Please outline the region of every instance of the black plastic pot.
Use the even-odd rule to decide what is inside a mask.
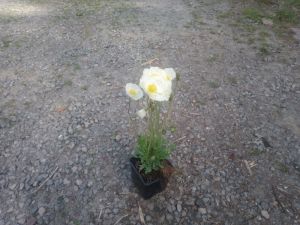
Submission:
[[[131,159],[130,157],[131,173],[132,179],[140,194],[144,199],[148,199],[155,195],[156,194],[162,192],[166,187],[168,182],[168,178],[167,178],[162,175],[160,177],[153,181],[149,182],[145,181],[143,177],[140,173],[136,165],[138,165],[138,159],[134,157],[132,157]],[[169,161],[168,163],[171,165]]]

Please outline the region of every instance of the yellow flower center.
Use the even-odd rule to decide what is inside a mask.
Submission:
[[[157,92],[157,86],[154,84],[150,84],[151,85],[148,85],[147,90],[149,93],[153,93],[152,94]]]
[[[128,91],[130,95],[135,96],[138,94],[137,90],[133,89],[131,89]]]

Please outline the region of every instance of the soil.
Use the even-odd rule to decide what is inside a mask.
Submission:
[[[165,177],[163,171],[165,168],[165,167],[161,169],[158,171],[151,171],[151,172],[146,174],[144,170],[142,168],[141,170],[141,165],[139,159],[135,160],[135,167],[142,177],[145,183],[148,184],[155,181],[160,179],[164,179],[168,177]],[[164,162],[165,165],[168,163]]]

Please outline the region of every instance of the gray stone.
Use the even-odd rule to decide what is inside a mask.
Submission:
[[[168,213],[166,217],[166,218],[168,221],[172,221],[173,219],[172,215]]]
[[[145,218],[147,222],[151,221],[152,217],[151,219],[151,216],[147,215],[146,216]]]
[[[20,224],[24,224],[25,222],[25,214],[19,214],[16,219],[18,220],[16,221]]]
[[[78,169],[77,166],[73,166],[71,170],[72,170],[72,171],[74,174],[77,170]]]
[[[40,207],[38,210],[39,217],[40,215],[42,217],[46,211],[47,210],[43,207]]]
[[[69,127],[68,129],[68,133],[71,134],[75,133],[74,132],[74,129],[73,131],[72,127]]]
[[[297,28],[295,27],[290,29],[292,30],[294,34],[294,38],[299,41],[300,41],[300,28]]]
[[[70,183],[70,182],[66,177],[63,181],[64,186],[65,185],[69,185]]]
[[[74,142],[70,142],[68,146],[71,150],[72,149],[75,147],[76,143]]]
[[[116,135],[115,139],[116,141],[120,141],[121,139],[121,135],[117,134],[119,135]]]
[[[9,185],[9,188],[10,190],[14,190],[15,189],[17,184],[15,183],[13,183]]]
[[[200,208],[198,209],[201,214],[206,214],[207,212],[206,208]]]
[[[83,182],[81,181],[83,180],[77,179],[76,181],[76,185],[79,186],[81,186]]]
[[[63,140],[64,138],[64,136],[62,134],[58,136],[58,138],[59,140]]]
[[[94,186],[93,185],[93,181],[88,181],[88,182],[87,186],[90,187]]]
[[[181,204],[177,204],[177,211],[180,212],[182,211],[182,207]]]
[[[269,214],[266,210],[262,210],[261,212],[262,216],[266,219],[269,219],[270,218]]]
[[[201,207],[205,207],[205,204],[202,198],[197,198],[195,202],[196,206]]]

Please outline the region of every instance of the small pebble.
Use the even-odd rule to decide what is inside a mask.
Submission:
[[[206,212],[206,208],[200,208],[198,209],[201,214],[206,214],[207,210]]]
[[[82,180],[78,179],[76,181],[76,185],[80,186],[82,184]]]
[[[182,211],[182,206],[179,204],[177,204],[177,211],[180,212]]]
[[[70,181],[69,180],[65,178],[63,181],[64,186],[65,185],[69,185],[70,183]]]
[[[266,219],[269,219],[270,218],[269,214],[266,210],[262,210],[261,212],[262,216]]]
[[[38,212],[39,216],[43,216],[46,211],[47,210],[43,207],[40,207],[38,210]]]

